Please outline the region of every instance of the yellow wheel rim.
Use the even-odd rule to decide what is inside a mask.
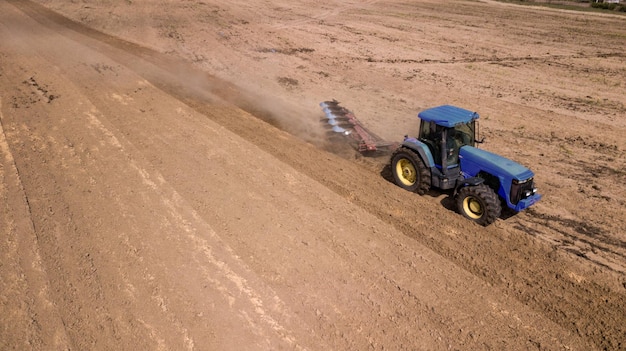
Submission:
[[[477,219],[481,218],[484,213],[484,209],[479,200],[471,196],[467,196],[463,201],[463,205],[464,211],[469,217],[473,219]]]
[[[417,176],[416,170],[413,164],[410,160],[404,158],[399,160],[396,164],[396,173],[400,181],[406,186],[411,186],[415,184]]]

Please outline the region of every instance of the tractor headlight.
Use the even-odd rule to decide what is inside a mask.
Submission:
[[[530,197],[536,193],[537,189],[534,187],[533,178],[530,178],[525,180],[520,180],[514,179],[512,180],[510,197],[511,203],[516,204],[521,200]]]

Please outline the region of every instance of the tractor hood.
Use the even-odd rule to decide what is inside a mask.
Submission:
[[[534,176],[532,171],[516,162],[496,154],[470,146],[463,146],[459,152],[459,156],[462,172],[471,177],[476,176],[479,172],[484,171],[496,176],[514,179],[521,181],[526,180]]]

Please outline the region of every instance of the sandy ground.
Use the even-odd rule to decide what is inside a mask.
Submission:
[[[0,350],[618,350],[626,348],[626,138],[626,17],[514,6],[491,1],[228,1],[0,0]],[[422,197],[403,191],[385,179],[387,157],[363,158],[342,143],[329,143],[318,102],[336,97],[382,138],[397,141],[416,132],[419,109],[452,103],[480,113],[484,147],[531,167],[544,199],[526,212],[506,215],[485,229],[456,215],[447,194],[432,192]]]

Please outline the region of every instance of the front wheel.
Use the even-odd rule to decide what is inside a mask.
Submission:
[[[422,161],[415,152],[407,148],[401,147],[393,154],[391,161],[391,170],[393,174],[395,183],[399,186],[409,191],[415,192],[422,195],[429,191],[430,187],[430,172],[424,165]]]
[[[475,186],[467,186],[462,188],[459,192],[456,200],[458,211],[465,217],[481,225],[486,226],[494,222],[501,215],[501,205],[497,195],[494,190],[485,184],[480,184]]]

